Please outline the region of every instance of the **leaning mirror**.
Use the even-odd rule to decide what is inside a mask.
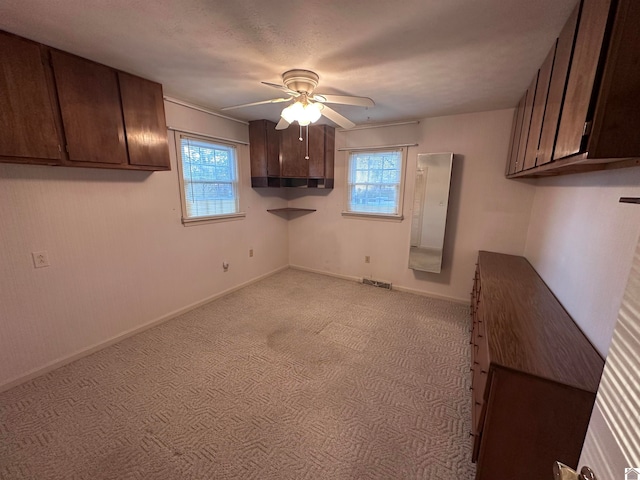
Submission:
[[[449,194],[453,153],[429,153],[427,154],[418,154],[413,207],[409,260],[409,268],[427,272],[440,273],[442,264],[442,258]]]

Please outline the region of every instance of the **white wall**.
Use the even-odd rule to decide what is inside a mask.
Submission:
[[[532,210],[525,255],[565,308],[602,355],[606,357],[632,261],[634,249],[640,232],[640,205],[619,203],[619,197],[626,196],[640,197],[640,166],[617,170],[596,172],[550,178],[538,181]]]
[[[337,134],[337,147],[374,146],[416,142],[420,145],[409,149],[404,205],[404,220],[400,223],[340,216],[345,203],[347,152],[336,152],[335,187],[333,191],[294,191],[290,193],[290,206],[316,208],[317,212],[297,216],[289,221],[290,265],[350,277],[370,276],[375,279],[390,281],[394,286],[460,300],[468,301],[478,250],[488,250],[523,255],[535,187],[531,182],[507,180],[503,177],[514,110],[506,110],[424,119],[416,126],[410,125],[357,131]],[[407,268],[417,153],[455,152],[445,242],[443,269],[440,274],[416,272]],[[371,264],[364,263],[365,254],[371,257]]]
[[[171,172],[144,172],[0,164],[0,388],[129,331],[287,265],[288,243],[286,221],[266,212],[266,208],[286,206],[286,200],[250,189],[248,147],[239,148],[242,180],[241,197],[246,213],[246,219],[186,227],[182,225],[174,144],[170,134]],[[167,103],[167,125],[238,140],[248,140],[247,126]],[[30,252],[48,251],[51,267],[34,269]],[[223,259],[230,262],[230,270],[224,274],[221,267]],[[254,248],[255,256],[248,258],[249,247]]]

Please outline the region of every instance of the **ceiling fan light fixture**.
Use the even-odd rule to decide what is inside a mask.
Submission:
[[[300,102],[295,102],[282,110],[281,117],[289,123],[297,121],[300,126],[305,126],[315,122],[319,119],[321,115],[319,106],[314,103],[308,103],[304,105]]]
[[[285,119],[288,123],[292,123],[300,118],[304,113],[304,108],[302,104],[298,102],[294,102],[294,103],[284,108],[280,116]]]
[[[294,122],[298,122],[300,126],[306,126],[317,121],[322,115],[340,127],[347,129],[353,128],[356,124],[325,104],[338,104],[365,107],[374,107],[375,103],[371,98],[348,95],[340,95],[315,93],[315,89],[318,84],[319,76],[314,72],[302,69],[294,69],[282,73],[283,85],[266,82],[260,82],[265,85],[285,92],[289,98],[283,97],[221,108],[227,110],[244,107],[292,101],[292,103],[281,112],[281,118],[277,124],[276,131],[285,129]]]
[[[321,115],[320,109],[317,103],[309,103],[304,107],[304,111],[306,116],[312,124],[313,123],[314,123],[320,119]]]

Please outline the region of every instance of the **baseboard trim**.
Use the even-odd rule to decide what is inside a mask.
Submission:
[[[341,279],[362,283],[362,277],[351,276],[347,275],[339,274],[332,272],[314,269],[297,265],[289,265],[290,268],[297,270],[320,274]]]
[[[469,300],[432,293],[398,285],[392,282],[392,290],[395,290],[441,300],[444,300],[459,304],[470,305]],[[333,272],[314,269],[298,265],[290,265],[291,269],[315,273],[346,280],[355,281],[361,283],[363,278],[361,277],[339,274]]]
[[[286,265],[233,287],[181,308],[173,311],[149,322],[119,334],[104,341],[83,349],[71,355],[53,361],[42,367],[36,368],[5,383],[0,385],[0,393],[52,371],[58,368],[101,350],[121,341],[181,315],[222,297],[269,277],[281,271],[285,270],[290,267]]]
[[[392,289],[404,292],[431,298],[440,300],[444,300],[463,305],[469,306],[471,302],[467,299],[464,299],[437,294],[431,292],[427,292],[407,287],[397,285],[393,283]]]

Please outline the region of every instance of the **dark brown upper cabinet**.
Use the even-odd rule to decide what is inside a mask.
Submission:
[[[67,144],[68,157],[70,161],[103,164],[128,164],[128,158],[118,82],[117,71],[85,59],[53,49],[51,55]]]
[[[601,80],[598,100],[593,117],[592,131],[589,140],[588,152],[595,158],[640,157],[640,152],[640,71],[640,3],[636,0],[620,0],[608,50],[607,65]]]
[[[578,3],[572,12],[552,49],[555,53],[547,98],[544,111],[544,116],[541,127],[540,137],[535,166],[543,165],[552,161],[554,147],[566,84],[574,41],[580,5]]]
[[[170,170],[170,165],[161,85],[61,51],[0,31],[0,55],[3,67],[0,72],[0,161],[16,163],[36,163],[69,166],[148,170]]]
[[[167,133],[164,109],[162,86],[155,82],[123,72],[118,72],[118,76],[129,159],[131,165],[166,168],[170,163],[167,141]]]
[[[275,130],[276,123],[264,119],[249,122],[250,152],[251,178],[252,186],[257,187],[279,186],[280,171],[279,154],[279,146],[278,131]]]
[[[523,96],[520,100],[514,114],[513,124],[511,138],[511,144],[509,150],[509,155],[506,170],[506,174],[509,175],[516,173],[517,165],[518,152],[521,140],[522,124],[527,92]]]
[[[281,176],[284,178],[307,178],[309,162],[306,156],[306,138],[308,133],[310,139],[313,127],[309,127],[309,133],[305,127],[301,128],[291,124],[288,128],[280,131],[280,147],[279,151],[281,170]]]
[[[555,160],[582,152],[581,146],[584,133],[584,126],[587,119],[598,68],[598,63],[603,45],[608,16],[611,0],[585,0],[582,5],[578,30],[570,69],[553,158]]]
[[[5,32],[0,32],[0,47],[2,67],[0,71],[0,161],[13,163],[60,164],[62,159],[62,149],[63,141],[56,117],[55,94],[48,67],[47,53],[45,48],[39,44]]]
[[[266,120],[249,121],[251,177],[252,187],[292,187],[333,188],[334,168],[335,128],[327,125],[312,125],[307,128],[303,127],[301,132],[299,126],[293,125],[283,130],[275,130],[276,123]]]
[[[531,131],[531,123],[533,112],[534,103],[536,102],[536,93],[538,78],[538,73],[537,71],[525,95],[524,110],[520,137],[515,170],[516,173],[522,171],[524,167],[526,151]]]
[[[640,100],[640,34],[637,26],[640,22],[640,2],[633,0],[582,0],[568,19],[558,39],[544,110],[543,120],[539,131],[534,115],[524,148],[527,153],[522,171],[511,168],[513,160],[510,155],[507,168],[509,177],[530,177],[565,174],[638,165],[640,154]],[[540,70],[540,76],[548,66],[551,52]],[[539,137],[533,164],[533,143]],[[516,148],[512,145],[511,156]],[[518,152],[524,146],[518,145]]]
[[[524,158],[523,170],[527,170],[536,166],[536,159],[540,141],[543,119],[547,102],[553,64],[556,51],[555,43],[537,74],[537,82],[529,132]]]
[[[335,129],[327,125],[315,125],[309,129],[309,178],[316,179],[324,179],[325,185],[330,182],[333,186],[335,138]]]

